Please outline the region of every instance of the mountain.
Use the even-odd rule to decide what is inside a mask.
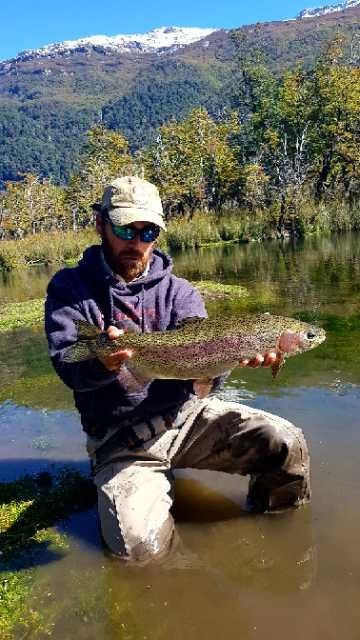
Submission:
[[[90,51],[93,49],[105,52],[124,53],[169,53],[203,38],[215,31],[215,29],[170,27],[162,27],[143,34],[123,35],[109,36],[99,35],[61,42],[48,45],[39,49],[28,50],[20,53],[16,57],[17,61],[31,60],[42,57],[50,58],[65,56],[77,51],[80,52]]]
[[[247,25],[231,30],[162,27],[146,34],[91,37],[49,45],[40,49],[23,52],[11,60],[0,62],[0,181],[15,179],[23,172],[31,171],[42,176],[50,176],[57,182],[65,181],[73,169],[76,157],[85,139],[85,132],[92,124],[102,122],[108,127],[121,130],[128,139],[133,150],[147,143],[158,126],[173,117],[183,118],[192,107],[202,104],[215,116],[231,105],[241,76],[241,61],[254,49],[261,50],[270,68],[277,74],[300,63],[310,68],[329,42],[339,31],[344,35],[349,51],[351,42],[360,42],[360,0],[348,0],[335,11],[313,10],[317,14],[309,17],[309,9],[296,19]],[[359,47],[351,46],[352,56]]]
[[[314,9],[305,9],[298,14],[298,18],[302,19],[305,18],[310,18],[322,16],[331,13],[345,10],[360,5],[360,0],[347,0],[341,4],[335,5],[327,5],[323,7]]]

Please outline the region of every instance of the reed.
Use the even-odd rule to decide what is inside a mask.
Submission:
[[[0,269],[7,270],[29,266],[36,264],[60,264],[73,259],[77,259],[86,247],[98,241],[98,237],[93,229],[87,229],[80,232],[60,232],[44,233],[28,236],[20,240],[6,240],[0,242]]]
[[[220,212],[197,211],[190,217],[174,217],[168,222],[166,234],[160,234],[159,247],[164,250],[176,251],[192,248],[197,248],[211,244],[226,242],[240,242],[278,237],[277,224],[278,214],[272,210],[264,211],[251,211],[239,209],[231,209]],[[68,261],[77,261],[86,247],[100,241],[93,228],[89,228],[76,232],[70,231],[35,234],[20,240],[0,240],[0,269],[9,270],[37,264],[62,264]],[[310,199],[303,200],[295,219],[295,228],[299,235],[326,234],[360,229],[360,204],[356,203],[351,206],[346,202],[333,200],[326,202],[316,203]],[[285,227],[292,230],[292,219],[290,214],[285,220]]]
[[[236,242],[247,241],[251,239],[258,239],[264,237],[266,230],[269,225],[269,216],[261,212],[250,213],[247,211],[234,209],[230,211],[219,213],[213,213],[198,211],[190,218],[186,219],[182,218],[175,218],[169,222],[166,237],[166,243],[169,249],[176,250],[190,248],[197,248],[209,244],[221,242]]]

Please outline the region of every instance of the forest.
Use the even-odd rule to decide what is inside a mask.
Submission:
[[[159,188],[168,221],[180,215],[192,220],[201,212],[220,221],[223,215],[234,220],[260,219],[264,235],[291,233],[301,235],[318,230],[334,230],[357,229],[360,225],[360,68],[344,57],[342,36],[336,36],[311,70],[300,65],[279,75],[270,70],[258,53],[254,53],[241,67],[241,79],[233,90],[233,105],[219,111],[216,117],[203,106],[195,107],[181,119],[171,119],[158,128],[148,144],[134,151],[121,131],[106,128],[103,123],[92,127],[87,131],[87,141],[66,184],[60,185],[51,180],[32,173],[25,173],[20,180],[6,181],[4,190],[0,194],[0,240],[17,239],[45,232],[80,230],[93,224],[92,204],[98,200],[105,185],[115,176],[133,174],[139,175],[155,183]]]

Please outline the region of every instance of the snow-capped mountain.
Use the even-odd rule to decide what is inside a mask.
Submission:
[[[63,56],[77,50],[82,50],[88,48],[97,48],[108,49],[114,52],[125,53],[129,52],[148,53],[162,52],[164,50],[174,50],[202,39],[213,33],[217,29],[191,27],[187,28],[179,27],[161,27],[144,34],[119,35],[113,36],[98,35],[82,38],[75,40],[69,40],[48,45],[38,49],[27,50],[18,54],[17,58],[22,60],[43,57]]]
[[[323,7],[311,9],[305,9],[299,13],[298,18],[302,19],[305,18],[311,18],[316,17],[335,12],[340,11],[360,5],[360,0],[347,0],[341,4],[335,5],[327,5]]]

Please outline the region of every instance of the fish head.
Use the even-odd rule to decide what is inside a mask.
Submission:
[[[285,328],[280,335],[278,342],[278,349],[281,353],[290,354],[300,353],[314,348],[322,343],[326,337],[326,333],[322,328],[304,323],[299,322],[297,327],[296,325],[292,328]]]

